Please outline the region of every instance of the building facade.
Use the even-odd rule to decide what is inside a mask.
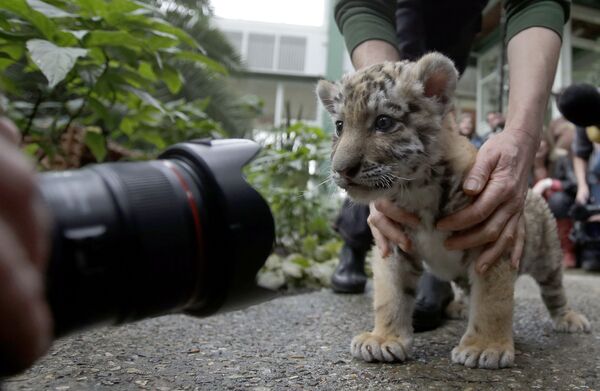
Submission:
[[[352,65],[332,16],[333,0],[325,0],[326,14],[325,22],[320,26],[305,26],[247,21],[215,18],[215,22],[238,50],[245,64],[245,71],[232,80],[241,91],[259,96],[264,104],[263,112],[256,124],[256,128],[268,128],[299,120],[329,128],[328,120],[318,105],[314,92],[316,83],[320,78],[337,79],[344,73],[352,71]],[[490,0],[484,12],[482,31],[477,38],[472,51],[470,65],[462,76],[457,91],[459,109],[476,113],[478,133],[486,133],[485,117],[488,112],[506,108],[506,101],[508,93],[508,69],[504,64],[504,86],[500,88],[501,32],[501,0]],[[573,82],[586,82],[600,85],[600,0],[583,0],[573,2],[571,20],[565,25],[560,62],[553,91],[557,92]],[[554,117],[559,115],[552,104],[548,112]],[[503,102],[500,106],[501,92]]]

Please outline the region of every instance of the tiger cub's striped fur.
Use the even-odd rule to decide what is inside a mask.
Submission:
[[[367,361],[403,361],[409,356],[413,337],[412,314],[418,279],[425,267],[442,279],[466,282],[471,294],[468,327],[458,346],[452,352],[452,361],[471,367],[494,368],[511,366],[514,360],[512,321],[514,283],[517,273],[506,260],[499,261],[482,276],[474,271],[474,261],[481,250],[449,251],[442,244],[449,234],[435,230],[435,221],[468,205],[472,201],[462,192],[462,181],[475,160],[476,151],[467,140],[451,128],[448,115],[457,81],[457,72],[449,59],[439,53],[429,53],[416,62],[390,62],[376,65],[346,76],[338,83],[320,81],[317,90],[318,96],[337,126],[331,155],[333,178],[355,201],[367,203],[376,199],[387,198],[406,210],[417,214],[422,221],[417,229],[404,228],[412,241],[414,251],[409,255],[396,246],[391,258],[375,260],[373,265],[375,326],[373,331],[357,335],[351,343],[352,354]],[[529,273],[540,285],[542,297],[557,330],[566,332],[589,331],[591,325],[584,316],[568,308],[562,281],[561,253],[554,220],[543,199],[529,192],[525,200],[526,244],[518,273]]]

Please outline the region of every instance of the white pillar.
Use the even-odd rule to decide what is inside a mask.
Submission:
[[[571,30],[571,21],[569,20],[565,25],[563,29],[563,34],[562,43],[559,60],[552,90],[554,93],[558,93],[564,88],[572,84],[572,53]],[[554,98],[551,101],[552,120],[561,116],[561,115],[556,106]]]
[[[277,84],[275,104],[274,119],[274,126],[277,127],[281,126],[282,120],[282,116],[284,109],[284,89],[282,81],[278,81]]]

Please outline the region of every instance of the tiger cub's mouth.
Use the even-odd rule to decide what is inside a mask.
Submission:
[[[352,179],[340,176],[336,176],[334,179],[335,183],[341,188],[346,191],[351,198],[357,201],[371,201],[382,197],[386,192],[394,187],[395,181],[379,179],[375,179],[367,183],[357,180],[356,178]]]

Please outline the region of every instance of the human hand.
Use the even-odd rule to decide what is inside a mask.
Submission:
[[[585,205],[588,203],[590,195],[590,191],[588,186],[587,183],[580,183],[582,184],[578,184],[577,190],[576,197],[575,199],[577,204]]]
[[[476,262],[476,271],[483,273],[506,252],[511,250],[511,264],[517,269],[523,250],[525,237],[525,228],[522,212],[527,190],[527,179],[539,140],[523,131],[512,131],[508,128],[490,138],[478,152],[476,160],[463,185],[463,190],[469,195],[477,197],[471,205],[439,221],[437,225],[438,230],[458,231],[448,239],[445,244],[448,249],[455,250],[484,246]]]
[[[43,274],[48,244],[48,218],[47,213],[38,195],[34,169],[19,151],[16,145],[20,139],[19,132],[12,122],[4,118],[0,118],[0,278],[0,375],[13,374],[29,366],[49,348],[52,335],[51,316],[45,300],[43,281]]]
[[[419,224],[419,220],[417,216],[409,213],[397,207],[390,200],[381,200],[370,204],[370,214],[367,220],[372,232],[376,244],[380,251],[383,259],[390,255],[390,242],[400,247],[404,252],[409,253],[412,251],[412,243],[404,231],[403,226],[415,227]]]

